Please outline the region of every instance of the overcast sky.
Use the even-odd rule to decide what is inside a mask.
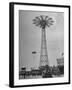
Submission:
[[[40,55],[39,51],[40,53],[41,43],[41,28],[37,27],[34,25],[32,20],[37,16],[44,15],[51,17],[55,21],[54,25],[49,28],[46,28],[46,32],[47,48],[48,56],[49,64],[52,65],[57,65],[57,63],[56,59],[60,57],[62,52],[64,52],[64,13],[60,12],[62,13],[54,12],[45,12],[41,11],[43,12],[39,11],[28,11],[20,10],[19,13],[19,68],[21,68],[23,66],[27,67],[27,69],[31,68],[32,67],[38,67],[40,62]],[[34,55],[32,53],[34,51],[39,52]]]

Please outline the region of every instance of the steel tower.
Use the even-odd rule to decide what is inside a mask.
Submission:
[[[49,65],[48,55],[47,50],[46,37],[46,27],[51,27],[49,26],[53,25],[54,20],[53,22],[52,18],[49,18],[51,17],[40,15],[42,16],[37,17],[36,16],[34,20],[33,18],[33,24],[34,24],[42,29],[41,32],[42,32],[41,39],[41,46],[40,59],[40,66],[44,66]]]

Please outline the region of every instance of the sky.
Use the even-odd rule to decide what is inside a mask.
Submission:
[[[41,28],[38,27],[34,25],[32,20],[37,16],[44,15],[51,17],[55,21],[54,24],[55,25],[50,26],[52,27],[46,28],[46,37],[47,45],[48,59],[50,66],[57,65],[57,63],[56,59],[61,57],[61,53],[64,52],[64,13],[62,12],[56,12],[40,11],[31,11],[19,10],[19,68],[24,67],[25,67],[29,70],[31,67],[35,68],[39,67],[40,60],[40,56],[41,42]],[[33,50],[34,51],[38,52],[36,54],[32,54]]]

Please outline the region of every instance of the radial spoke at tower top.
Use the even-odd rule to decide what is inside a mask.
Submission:
[[[33,19],[33,24],[34,24],[39,27],[43,29],[47,28],[45,27],[51,27],[49,26],[53,25],[54,22],[52,18],[51,18],[47,16],[41,15],[37,17],[34,18],[36,19]]]

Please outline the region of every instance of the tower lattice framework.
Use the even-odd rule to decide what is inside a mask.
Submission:
[[[46,27],[49,27],[54,24],[52,23],[54,22],[53,19],[48,16],[40,15],[42,16],[35,17],[35,19],[33,19],[33,24],[34,24],[42,29],[41,32],[42,32],[41,39],[41,46],[40,59],[40,66],[44,66],[49,65],[48,55],[47,50],[46,36]]]
[[[40,59],[40,66],[50,65],[49,64],[48,56],[47,49],[46,36],[46,31],[47,30],[43,29],[42,29],[41,33],[42,31],[41,40],[41,46]]]

